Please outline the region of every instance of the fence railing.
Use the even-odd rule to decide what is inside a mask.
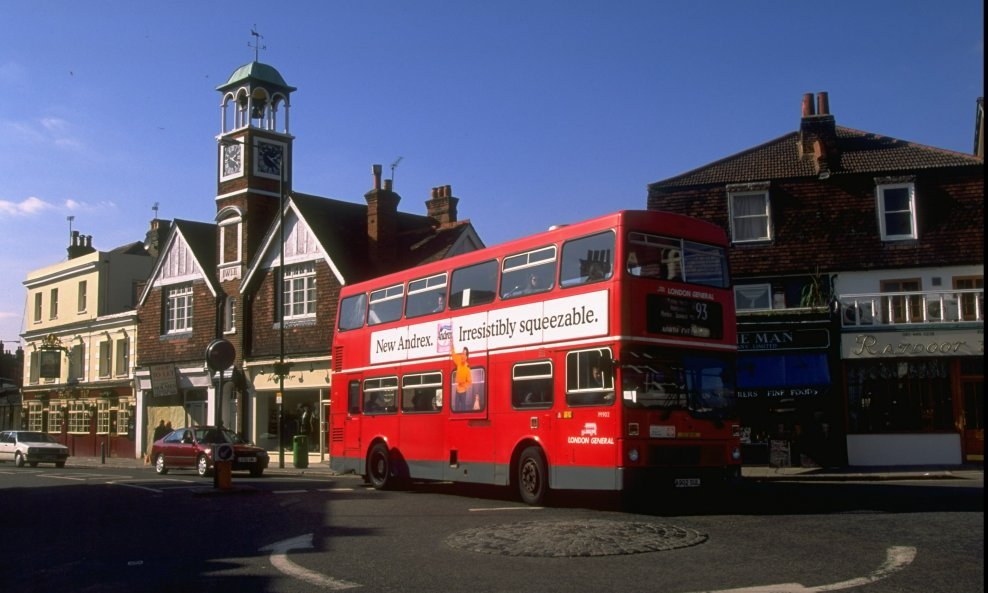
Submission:
[[[889,292],[877,293],[845,294],[837,297],[841,306],[842,326],[904,325],[948,323],[984,323],[984,290],[979,288],[942,291]]]

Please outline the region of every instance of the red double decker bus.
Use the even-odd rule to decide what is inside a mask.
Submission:
[[[622,211],[342,288],[333,353],[334,372],[330,418],[330,466],[337,471],[362,473],[374,487],[384,489],[411,478],[515,486],[524,502],[540,505],[549,489],[626,490],[649,478],[680,486],[695,486],[740,475],[739,427],[734,414],[735,312],[728,271],[725,232],[713,224],[679,215],[652,211]]]

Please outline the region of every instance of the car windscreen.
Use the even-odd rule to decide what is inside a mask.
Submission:
[[[16,439],[20,442],[47,443],[53,443],[58,442],[48,434],[39,432],[19,432]]]

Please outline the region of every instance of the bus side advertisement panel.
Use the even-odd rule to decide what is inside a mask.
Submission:
[[[381,330],[371,333],[370,358],[372,364],[388,363],[449,354],[451,343],[458,349],[465,347],[471,350],[479,351],[606,335],[608,331],[608,291],[604,290],[547,301],[526,304],[424,323]]]

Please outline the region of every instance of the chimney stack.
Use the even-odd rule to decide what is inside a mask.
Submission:
[[[828,93],[819,91],[816,95],[816,109],[814,113],[813,101],[814,93],[803,94],[802,105],[802,115],[798,139],[798,146],[800,159],[812,160],[816,173],[822,177],[827,176],[839,167],[840,159],[840,152],[838,148],[835,118],[830,114]]]
[[[432,188],[431,193],[431,199],[425,202],[427,209],[427,215],[438,223],[440,227],[447,226],[457,222],[457,207],[458,199],[452,195],[451,185],[445,185]]]
[[[92,235],[82,235],[77,231],[72,231],[71,239],[71,243],[67,250],[68,255],[68,259],[72,259],[97,251],[92,246]]]
[[[381,164],[375,164],[372,168],[374,179],[374,189],[366,193],[364,197],[368,204],[367,215],[368,256],[379,274],[390,270],[397,257],[397,208],[400,201],[400,196],[392,190],[392,180],[385,180],[383,190],[381,186]]]

